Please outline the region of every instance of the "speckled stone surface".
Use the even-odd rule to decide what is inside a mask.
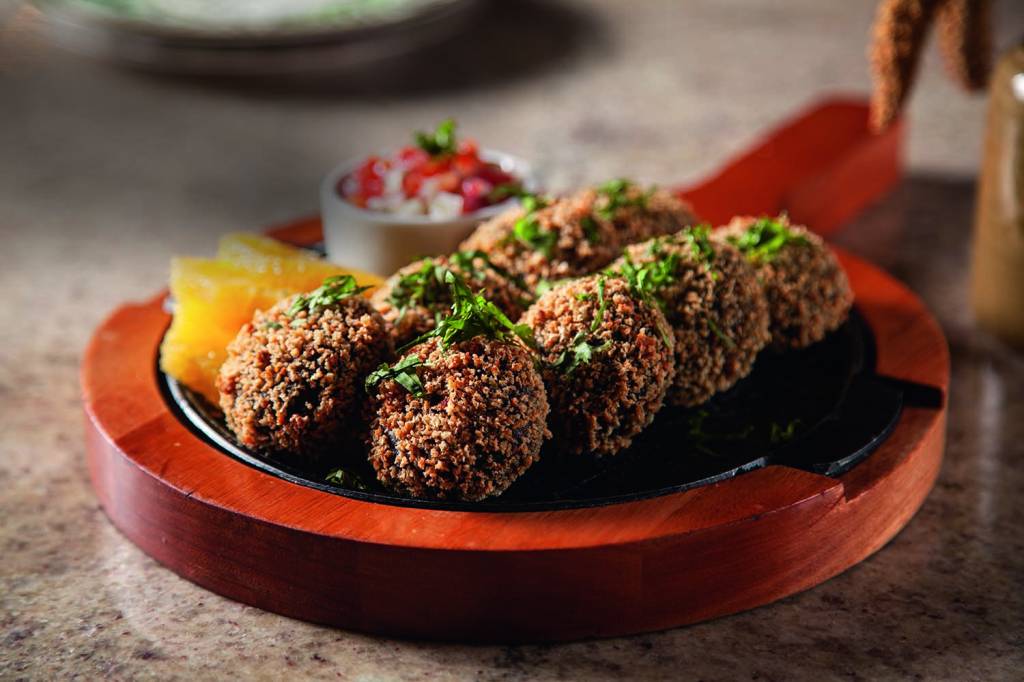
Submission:
[[[932,49],[911,110],[910,170],[902,187],[843,234],[844,244],[883,265],[923,295],[948,332],[953,360],[949,447],[938,485],[912,523],[876,556],[818,588],[746,614],[653,635],[555,646],[474,647],[393,641],[311,626],[221,599],[167,572],[130,544],[106,520],[89,488],[83,454],[77,368],[89,332],[118,302],[143,298],[163,285],[170,254],[206,254],[224,230],[252,228],[314,211],[318,177],[341,157],[388,145],[395,136],[451,113],[487,143],[533,159],[557,187],[624,174],[665,183],[696,178],[780,117],[822,92],[866,89],[863,45],[872,12],[871,3],[673,1],[508,2],[489,13],[479,44],[449,47],[426,59],[399,62],[369,78],[350,78],[316,89],[227,88],[116,71],[49,48],[36,15],[23,9],[0,16],[0,218],[0,679],[278,679],[282,677],[355,680],[540,679],[1019,679],[1024,665],[1024,413],[1024,359],[973,328],[966,305],[967,250],[984,102],[963,96],[944,80]],[[1007,0],[997,5],[1001,46],[1024,31],[1024,6]],[[446,60],[438,77],[432,59]]]

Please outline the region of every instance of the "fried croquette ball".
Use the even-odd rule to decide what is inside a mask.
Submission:
[[[818,236],[801,226],[791,225],[785,216],[773,218],[736,217],[729,225],[715,232],[716,241],[726,242],[738,248],[753,266],[766,297],[770,316],[771,345],[776,350],[806,347],[819,341],[846,321],[853,301],[853,294],[846,275],[835,256]]]
[[[711,240],[708,228],[698,226],[626,248],[625,255],[610,268],[634,281],[640,280],[661,307],[674,334],[676,370],[674,382],[668,397],[669,404],[680,406],[694,406],[705,402],[717,393],[728,389],[750,372],[758,354],[769,340],[767,304],[750,265],[733,246]]]
[[[625,280],[596,275],[568,282],[547,291],[525,314],[521,320],[533,330],[551,409],[550,428],[553,435],[553,447],[558,451],[571,454],[590,453],[597,456],[613,455],[628,447],[636,436],[651,423],[662,405],[674,374],[673,343],[671,333],[661,312],[632,291]]]
[[[358,441],[359,412],[365,398],[363,383],[365,376],[394,352],[384,319],[362,295],[342,295],[326,305],[309,305],[310,296],[290,297],[266,311],[258,311],[229,345],[227,358],[219,372],[217,383],[226,423],[242,445],[258,450],[302,458],[316,458],[329,454],[343,442]]]
[[[389,489],[418,498],[474,501],[498,495],[539,459],[541,446],[548,434],[546,424],[548,405],[542,380],[536,368],[534,354],[519,342],[479,336],[444,347],[437,337],[413,347],[378,384],[372,400],[373,416],[370,432],[370,461],[380,482]]]

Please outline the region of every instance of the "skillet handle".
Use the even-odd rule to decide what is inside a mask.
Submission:
[[[868,125],[868,105],[866,100],[836,97],[820,101],[768,133],[749,150],[732,159],[707,179],[693,186],[677,188],[678,194],[691,203],[700,217],[713,225],[725,224],[735,215],[774,215],[786,210],[793,222],[806,225],[821,235],[833,234],[868,206],[885,196],[902,178],[902,153],[905,125],[902,118],[881,134],[870,132]]]

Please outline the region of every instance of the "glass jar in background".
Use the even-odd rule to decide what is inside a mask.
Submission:
[[[1018,348],[1024,349],[1024,40],[1017,47],[1004,54],[993,73],[975,220],[972,271],[972,303],[976,319],[980,326]]]

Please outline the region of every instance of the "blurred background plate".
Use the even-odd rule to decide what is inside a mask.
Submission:
[[[230,2],[223,0],[38,0],[36,4],[47,16],[56,42],[72,51],[137,67],[184,74],[224,76],[253,75],[286,75],[336,71],[404,53],[441,41],[459,31],[478,4],[478,0],[251,0],[247,2]]]

